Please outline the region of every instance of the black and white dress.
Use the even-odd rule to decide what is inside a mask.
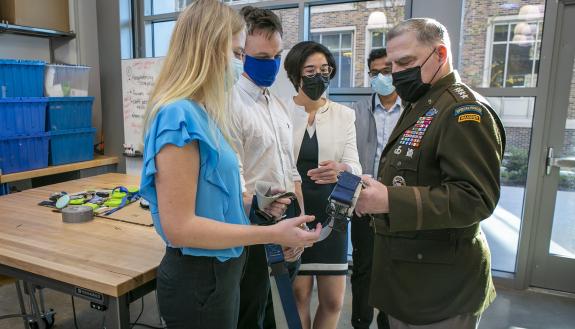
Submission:
[[[335,184],[317,184],[306,174],[310,170],[318,167],[318,155],[319,151],[316,131],[308,129],[303,138],[297,162],[297,168],[302,180],[302,188],[306,215],[315,215],[316,219],[307,226],[314,229],[319,220],[323,221],[327,216],[326,212],[327,200]],[[347,255],[347,233],[333,230],[329,236],[322,241],[316,243],[311,247],[305,249],[301,257],[301,266],[298,275],[346,275],[348,270]]]

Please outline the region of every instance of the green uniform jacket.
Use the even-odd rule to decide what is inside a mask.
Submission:
[[[501,122],[484,98],[462,83],[457,72],[452,72],[435,83],[430,90],[415,104],[411,104],[405,109],[382,154],[378,180],[388,187],[390,213],[383,215],[375,215],[373,222],[375,234],[370,304],[400,320],[415,325],[431,324],[464,313],[481,314],[496,296],[491,276],[489,248],[478,223],[490,216],[496,207],[500,193],[500,167],[505,146],[505,134]]]

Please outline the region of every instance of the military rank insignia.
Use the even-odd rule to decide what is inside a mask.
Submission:
[[[458,107],[453,111],[453,116],[457,118],[458,123],[469,122],[475,122],[480,123],[482,115],[483,115],[483,111],[482,107],[476,104],[467,104]]]
[[[399,143],[401,145],[406,145],[415,148],[419,147],[424,136],[429,126],[437,114],[438,112],[436,108],[432,108],[426,112],[425,115],[421,116],[413,127],[405,131],[402,136]]]
[[[406,181],[404,177],[400,176],[395,176],[392,181],[392,186],[406,186]]]

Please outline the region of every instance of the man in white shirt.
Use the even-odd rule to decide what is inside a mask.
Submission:
[[[245,49],[244,72],[234,87],[231,104],[233,113],[230,136],[240,161],[240,170],[244,194],[244,202],[248,208],[252,203],[256,182],[263,181],[271,183],[276,189],[296,193],[301,210],[303,213],[303,200],[301,192],[301,182],[293,155],[291,118],[287,106],[268,90],[273,83],[280,68],[282,47],[282,29],[280,20],[272,11],[247,6],[240,11],[246,20],[248,32]],[[269,275],[264,247],[258,245],[248,247],[245,270],[240,289],[240,316],[237,328],[253,329],[258,328],[275,328],[273,310],[270,306],[270,288]],[[284,253],[292,278],[297,270],[297,261],[303,250],[285,248]],[[280,202],[273,206],[285,209],[289,207]]]

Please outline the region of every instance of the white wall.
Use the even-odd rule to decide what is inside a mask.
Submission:
[[[90,0],[69,0],[70,4],[71,16],[70,21],[76,33],[76,39],[68,43],[70,47],[74,47],[69,51],[76,54],[76,64],[91,66],[89,95],[95,96],[92,119],[93,124],[97,129],[96,137],[99,142],[99,137],[102,132],[102,112],[100,82],[100,62],[98,44],[97,13],[96,1]],[[55,54],[56,59],[64,58],[62,48],[58,48]]]
[[[7,34],[0,34],[0,58],[36,59],[47,61],[50,61],[49,43],[48,39]]]

